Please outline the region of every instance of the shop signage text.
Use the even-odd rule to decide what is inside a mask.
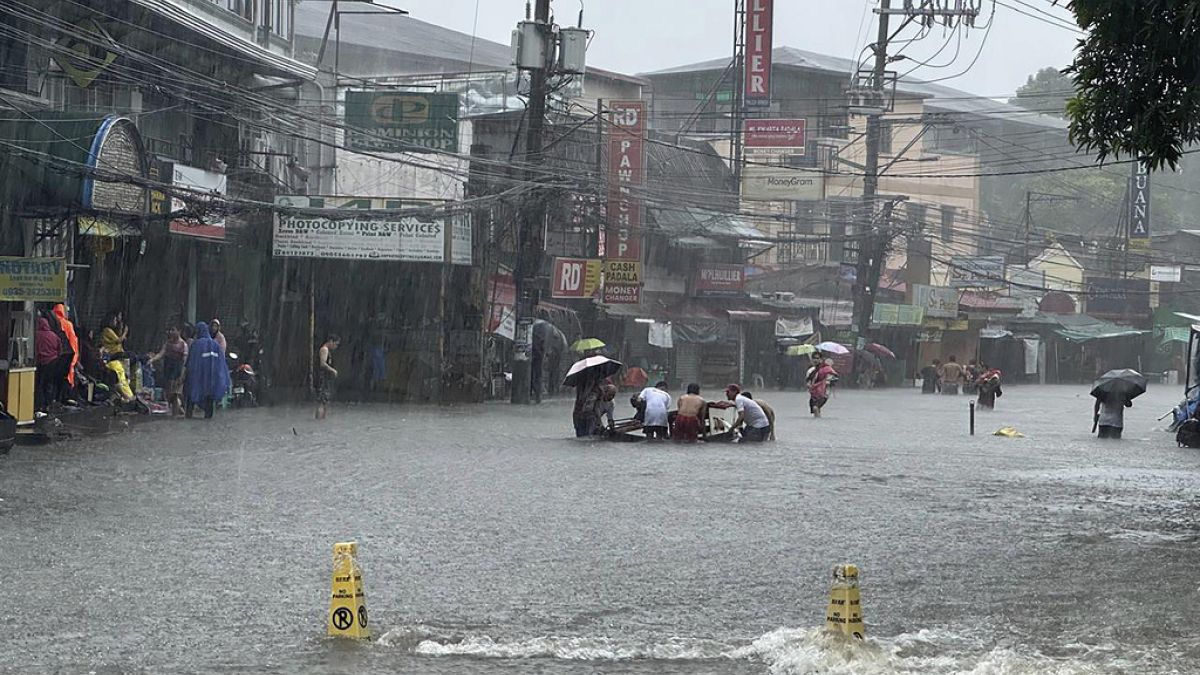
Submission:
[[[721,296],[735,296],[744,294],[745,282],[745,269],[743,265],[727,264],[701,264],[695,274],[693,285],[694,295],[702,297]]]
[[[636,192],[645,182],[644,136],[646,128],[645,103],[640,101],[613,101],[610,105],[608,188],[609,192],[607,208],[608,225],[605,248],[606,258],[624,260],[640,260],[644,209],[642,197]]]
[[[748,119],[744,121],[744,148],[748,151],[771,151],[780,152],[790,155],[804,155],[806,144],[806,119]]]
[[[952,288],[913,284],[913,305],[924,308],[926,317],[955,318],[958,314],[959,291]]]
[[[1129,239],[1129,248],[1140,249],[1148,249],[1151,227],[1151,200],[1149,167],[1145,162],[1137,161],[1132,164],[1132,173],[1130,186]]]
[[[824,198],[824,176],[819,173],[797,169],[778,168],[767,166],[750,165],[745,167],[742,176],[742,198],[785,201],[798,200],[819,200]]]
[[[394,153],[401,152],[425,153],[458,151],[458,131],[459,101],[457,93],[441,93],[375,90],[371,91],[349,91],[345,93],[346,147],[351,150]]]
[[[745,13],[744,88],[745,103],[749,106],[766,106],[770,104],[771,96],[772,47],[773,35],[773,0],[748,0]]]
[[[62,302],[66,300],[66,264],[63,258],[0,257],[0,300],[7,301]]]
[[[1182,276],[1182,267],[1178,265],[1150,265],[1150,280],[1156,282],[1180,283]]]
[[[567,258],[555,258],[553,269],[551,296],[555,298],[589,298],[594,296],[600,285],[601,269],[601,261],[597,259]]]
[[[447,230],[452,230],[451,260],[454,265],[472,264],[472,234],[470,222],[464,215],[452,215],[436,210],[427,215],[394,215],[369,213],[377,211],[443,206],[444,202],[369,198],[303,196],[282,196],[276,198],[276,206],[317,211],[316,213],[278,211],[275,215],[273,253],[277,257],[323,258],[328,259],[432,262],[444,262]],[[348,210],[363,210],[363,216],[347,215]],[[322,215],[319,210],[331,210],[330,216]]]

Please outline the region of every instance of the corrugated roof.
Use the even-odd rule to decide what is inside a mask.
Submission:
[[[977,114],[983,116],[1002,115],[1007,118],[1019,116],[1018,121],[1028,124],[1065,130],[1069,126],[1065,120],[1028,111],[1003,101],[978,96],[952,87],[906,78],[899,81],[898,91],[928,99],[925,104],[930,110]],[[849,75],[857,70],[857,63],[849,59],[817,53],[781,45],[772,51],[773,65],[825,73]],[[650,79],[661,75],[682,74],[709,71],[722,71],[729,65],[730,57],[714,59],[641,74]]]

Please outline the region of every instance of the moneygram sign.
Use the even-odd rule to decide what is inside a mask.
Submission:
[[[746,199],[781,201],[806,200],[819,200],[824,198],[824,176],[820,173],[795,169],[752,165],[745,168],[742,174],[742,197]]]
[[[350,150],[393,153],[398,152],[429,153],[458,151],[458,130],[459,100],[457,94],[441,93],[389,91],[348,91],[345,96],[346,146]]]

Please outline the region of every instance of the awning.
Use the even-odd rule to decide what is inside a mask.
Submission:
[[[1105,322],[1092,325],[1056,329],[1055,333],[1071,342],[1081,343],[1096,340],[1139,336],[1148,332]]]
[[[1190,335],[1192,330],[1190,327],[1173,327],[1162,327],[1162,334],[1159,343],[1160,347],[1166,346],[1170,343],[1175,342],[1187,343],[1190,339]]]
[[[760,322],[773,321],[775,317],[772,313],[766,311],[746,310],[726,310],[731,321]]]
[[[132,224],[120,220],[90,216],[79,216],[77,220],[79,234],[84,236],[113,237],[131,236],[136,237],[142,235],[141,231]]]

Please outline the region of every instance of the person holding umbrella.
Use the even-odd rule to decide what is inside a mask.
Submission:
[[[1096,398],[1093,414],[1093,432],[1098,431],[1098,438],[1120,439],[1122,434],[1124,408],[1132,407],[1132,400],[1146,391],[1146,380],[1143,375],[1132,369],[1109,370],[1097,380],[1091,392],[1092,396]]]
[[[599,418],[599,407],[604,395],[603,385],[604,379],[613,375],[623,367],[621,363],[603,356],[592,356],[573,363],[563,382],[564,386],[575,387],[576,399],[572,414],[576,437],[587,437],[597,434]]]

